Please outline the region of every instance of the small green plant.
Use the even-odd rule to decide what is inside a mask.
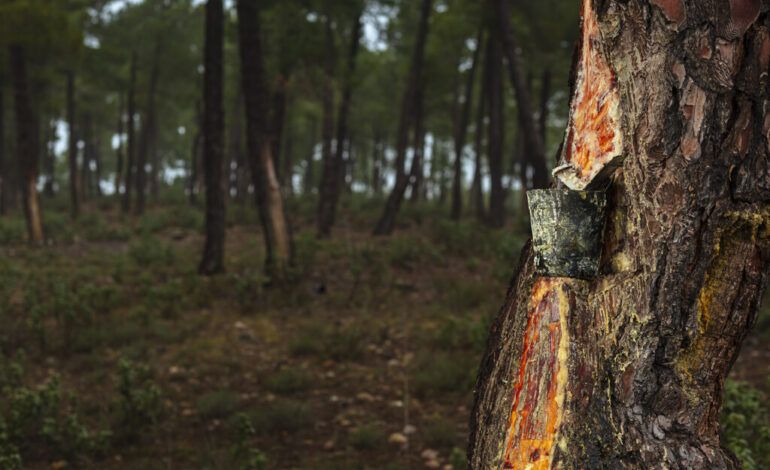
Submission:
[[[149,367],[141,364],[135,364],[126,359],[121,359],[118,364],[118,388],[120,396],[119,408],[122,428],[128,432],[132,433],[146,426],[155,424],[162,412],[161,390],[153,381]]]
[[[427,353],[419,357],[413,366],[412,381],[416,395],[420,397],[434,397],[438,394],[453,393],[466,393],[471,390],[475,379],[476,364],[474,359],[464,354],[440,353]]]
[[[242,470],[267,470],[267,457],[259,450],[250,446],[250,440],[257,435],[257,431],[248,415],[243,413],[240,413],[235,416],[234,423],[237,435],[237,442],[233,451],[235,461],[240,463],[239,468]]]
[[[458,435],[455,423],[445,417],[439,416],[434,416],[426,422],[423,428],[423,434],[425,442],[430,446],[436,448],[449,448],[458,443]]]
[[[250,419],[256,433],[264,435],[278,432],[295,433],[310,424],[311,414],[309,407],[306,403],[289,399],[278,399],[274,401],[252,410],[249,414]]]
[[[382,447],[383,443],[387,441],[386,435],[383,429],[379,426],[370,424],[355,428],[349,435],[349,442],[352,447],[359,451],[374,450]]]
[[[299,393],[305,391],[311,387],[312,379],[306,371],[294,369],[285,369],[274,374],[267,379],[265,383],[267,389],[276,394],[287,395]]]
[[[148,235],[143,235],[137,240],[130,243],[128,253],[130,258],[140,267],[149,267],[155,265],[172,265],[176,257],[172,246],[155,237]]]
[[[759,390],[747,383],[729,380],[725,382],[724,397],[721,413],[721,438],[723,443],[734,452],[741,462],[744,469],[749,470],[757,470],[770,468],[770,408],[767,404],[767,400]]]
[[[201,395],[196,402],[196,407],[199,415],[205,419],[220,419],[227,418],[237,409],[239,397],[236,392],[229,390],[217,390]]]

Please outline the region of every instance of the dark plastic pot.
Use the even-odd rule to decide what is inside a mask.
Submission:
[[[607,199],[605,192],[593,191],[577,191],[566,189],[543,189],[527,191],[531,223],[535,264],[538,274],[545,276],[590,279],[595,277],[598,273],[606,214]]]

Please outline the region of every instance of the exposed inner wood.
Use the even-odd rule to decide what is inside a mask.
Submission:
[[[603,171],[610,163],[621,155],[623,146],[623,138],[620,126],[620,100],[615,75],[608,63],[601,49],[601,36],[596,15],[591,5],[591,0],[584,0],[582,10],[582,34],[576,84],[575,96],[572,102],[563,158],[565,165],[558,168],[555,174],[568,188],[579,190],[586,189]]]
[[[514,468],[549,469],[551,464],[558,428],[561,421],[568,371],[566,364],[569,340],[566,325],[566,318],[569,311],[568,291],[562,289],[571,281],[566,278],[540,278],[533,284],[527,312],[527,323],[520,362],[513,384],[513,402],[505,448],[503,468]]]

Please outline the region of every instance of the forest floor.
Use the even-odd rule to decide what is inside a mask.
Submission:
[[[252,208],[230,207],[226,251],[227,274],[206,279],[195,273],[202,243],[200,211],[180,203],[154,207],[141,218],[125,218],[110,204],[93,204],[73,226],[63,210],[45,213],[50,245],[34,248],[24,244],[21,218],[0,219],[0,385],[4,399],[0,405],[0,468],[9,468],[21,459],[24,468],[175,469],[249,469],[462,468],[475,374],[490,323],[501,304],[524,238],[524,222],[511,222],[506,230],[492,231],[472,221],[455,224],[435,215],[435,208],[406,207],[395,235],[376,239],[369,235],[380,206],[374,201],[346,208],[332,240],[316,240],[312,226],[313,202],[294,206],[297,261],[291,286],[264,286],[262,242]],[[765,388],[770,371],[770,313],[766,308],[734,368],[733,376]]]

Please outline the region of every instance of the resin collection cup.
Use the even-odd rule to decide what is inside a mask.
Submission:
[[[530,214],[535,265],[538,274],[545,276],[590,279],[598,274],[607,204],[606,193],[599,191],[578,191],[566,189],[539,189],[527,191],[528,203]]]

